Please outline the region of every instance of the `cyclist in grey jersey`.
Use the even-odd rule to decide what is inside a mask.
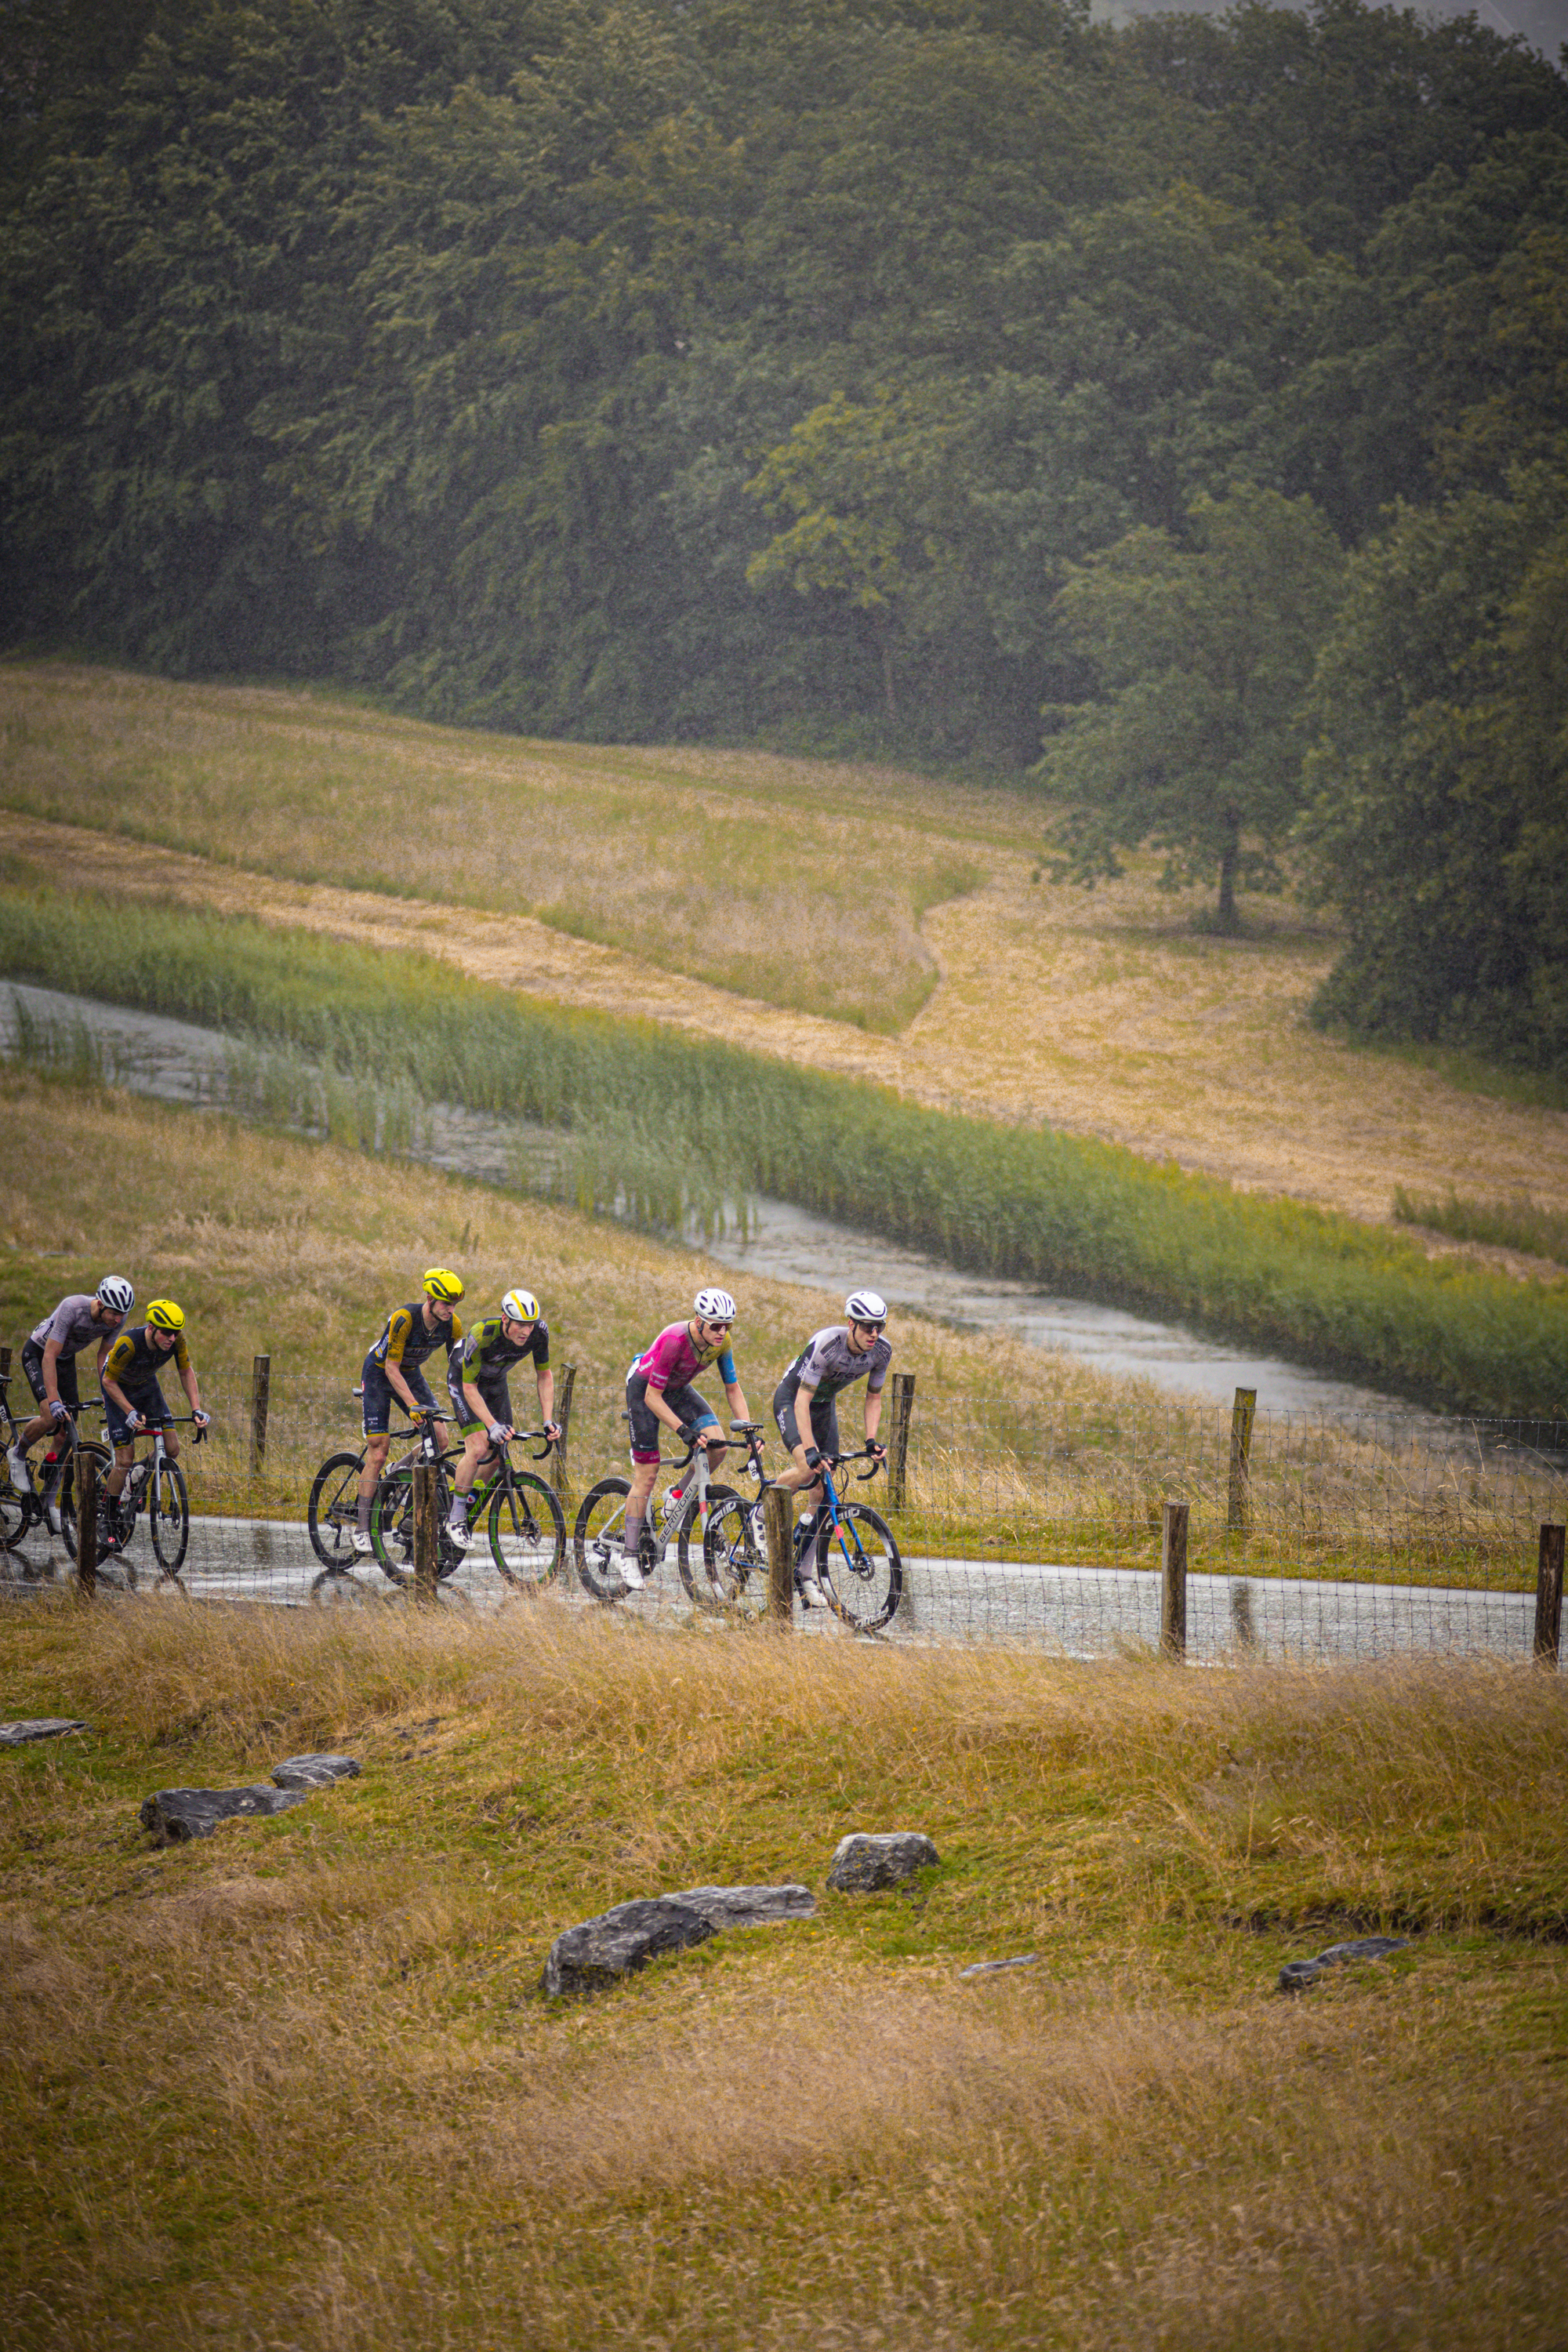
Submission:
[[[12,1486],[19,1493],[28,1492],[31,1483],[26,1456],[31,1446],[80,1411],[76,1359],[80,1352],[96,1344],[96,1368],[100,1380],[111,1345],[135,1300],[132,1286],[124,1276],[106,1276],[94,1295],[69,1294],[34,1329],[22,1349],[22,1366],[39,1411],[20,1431],[6,1457]]]
[[[773,1397],[774,1419],[795,1466],[780,1475],[777,1484],[783,1490],[806,1489],[805,1501],[813,1507],[821,1501],[818,1468],[822,1455],[840,1451],[836,1403],[837,1396],[863,1377],[867,1382],[864,1412],[866,1444],[879,1460],[886,1457],[878,1439],[884,1386],[892,1349],[885,1335],[887,1307],[878,1293],[857,1289],[846,1301],[847,1325],[826,1327],[815,1334],[784,1375]],[[807,1559],[801,1575],[801,1591],[807,1607],[825,1604],[814,1561]]]

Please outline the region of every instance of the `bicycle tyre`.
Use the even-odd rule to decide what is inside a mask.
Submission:
[[[628,1480],[617,1475],[601,1479],[583,1498],[574,1524],[574,1559],[579,1580],[590,1597],[606,1605],[619,1601],[625,1594],[616,1566],[620,1553],[625,1505],[630,1490]]]
[[[357,1525],[358,1485],[363,1456],[342,1450],[326,1457],[316,1473],[308,1501],[307,1522],[311,1547],[327,1571],[342,1571],[351,1566],[354,1557],[353,1534]]]
[[[700,1550],[691,1541],[697,1527],[698,1501],[693,1495],[675,1530],[679,1572],[687,1594],[697,1606],[712,1609],[722,1605],[706,1567],[706,1542]],[[732,1486],[718,1482],[710,1482],[708,1488],[710,1532],[715,1510],[722,1504],[744,1500]]]
[[[510,1486],[498,1486],[490,1502],[486,1522],[490,1556],[499,1573],[511,1588],[525,1591],[539,1591],[555,1580],[564,1560],[566,1536],[564,1515],[555,1491],[535,1474],[514,1474]]]
[[[101,1495],[104,1482],[114,1463],[110,1450],[100,1441],[84,1441],[64,1462],[58,1500],[61,1526],[61,1541],[73,1561],[79,1557],[79,1532],[76,1484],[76,1464],[78,1456],[92,1458],[97,1467],[99,1490]]]
[[[188,1496],[184,1474],[178,1464],[165,1461],[149,1480],[147,1490],[147,1517],[152,1548],[164,1579],[184,1591],[179,1573],[187,1554],[189,1537],[189,1515]]]
[[[738,1494],[710,1512],[704,1550],[704,1568],[709,1585],[709,1606],[751,1615],[765,1613],[768,1604],[769,1580],[766,1547],[758,1536],[754,1520],[759,1505]]]
[[[819,1573],[830,1608],[853,1631],[863,1633],[874,1633],[891,1621],[899,1607],[902,1591],[902,1563],[895,1538],[886,1523],[871,1507],[850,1500],[840,1503],[839,1524],[830,1532],[819,1560]]]

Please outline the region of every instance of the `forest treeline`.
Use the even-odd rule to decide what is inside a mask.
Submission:
[[[5,641],[84,644],[174,671],[333,677],[436,718],[564,736],[773,740],[1031,767],[1069,814],[1054,839],[1058,872],[1092,879],[1137,840],[1164,847],[1172,880],[1217,879],[1217,921],[1289,866],[1341,909],[1350,942],[1320,1010],[1359,1029],[1467,1043],[1526,1061],[1568,1064],[1568,83],[1531,52],[1466,17],[1436,26],[1349,0],[1099,26],[1058,0],[7,0],[0,7],[0,454]]]

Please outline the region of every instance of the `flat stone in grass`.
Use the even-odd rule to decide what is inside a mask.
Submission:
[[[362,1768],[357,1760],[343,1755],[321,1753],[295,1756],[284,1759],[272,1769],[271,1780],[279,1789],[306,1790],[331,1786],[338,1779],[359,1776]]]
[[[1399,1937],[1370,1937],[1335,1944],[1314,1957],[1287,1963],[1279,1971],[1277,1989],[1287,1994],[1306,1990],[1330,1969],[1359,1958],[1380,1958],[1406,1946],[1408,1939]]]
[[[1004,1972],[1030,1968],[1039,1965],[1043,1956],[1033,1953],[1005,1958],[975,1963],[965,1967],[959,1972],[961,1980],[986,1977]]]
[[[890,1832],[887,1833],[851,1833],[840,1840],[826,1876],[826,1885],[840,1891],[871,1891],[904,1883],[921,1868],[937,1864],[940,1858],[932,1842],[920,1832]]]
[[[0,1722],[0,1746],[16,1746],[88,1729],[86,1723],[78,1719],[58,1718],[33,1718]]]
[[[143,1801],[139,1819],[160,1846],[210,1835],[223,1821],[238,1818],[264,1818],[275,1815],[302,1802],[313,1792],[311,1786],[288,1790],[266,1783],[224,1790],[184,1789],[160,1790]]]
[[[779,1885],[704,1886],[661,1896],[631,1900],[563,1932],[552,1946],[541,1986],[547,1995],[584,1992],[606,1986],[641,1969],[656,1954],[695,1947],[721,1928],[762,1925],[813,1916],[816,1906],[809,1889],[796,1883]]]

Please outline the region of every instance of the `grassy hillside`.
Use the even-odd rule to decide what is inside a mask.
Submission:
[[[592,1008],[638,1012],[814,1066],[876,1079],[928,1106],[1037,1120],[1376,1222],[1387,1218],[1394,1187],[1442,1196],[1455,1178],[1489,1198],[1523,1193],[1568,1214],[1568,1120],[1561,1104],[1521,1098],[1517,1076],[1435,1055],[1363,1055],[1311,1030],[1302,1011],[1331,962],[1336,942],[1285,901],[1251,901],[1242,941],[1194,935],[1190,921],[1206,894],[1162,894],[1154,859],[1133,858],[1125,880],[1089,894],[1035,881],[1049,806],[1016,790],[942,784],[898,772],[701,752],[538,745],[411,725],[330,696],[184,685],[57,663],[0,663],[0,850],[33,857],[59,883],[256,914],[259,919],[442,955],[477,976]],[[913,919],[931,888],[973,867],[983,886]],[[895,1036],[878,1034],[920,999],[925,1008]],[[146,845],[176,839],[208,860]],[[845,927],[851,888],[866,909]]]
[[[1556,1416],[1568,1412],[1568,1285],[1516,1281],[1451,1260],[1433,1264],[1412,1240],[1287,1202],[1264,1200],[1095,1142],[921,1110],[889,1094],[654,1027],[563,1010],[468,982],[428,959],[389,959],[353,947],[164,910],[157,921],[95,901],[0,892],[0,969],[54,977],[60,985],[250,1032],[318,1057],[360,1081],[508,1112],[570,1131],[557,1185],[584,1207],[630,1198],[657,1223],[757,1186],[986,1271],[1125,1297],[1175,1317],[1194,1316],[1288,1353],[1348,1368],[1384,1384],[1486,1413]]]
[[[17,2350],[254,2343],[334,2352],[387,2345],[769,2347],[1186,2346],[1303,2351],[1427,2344],[1464,2352],[1553,2343],[1568,2264],[1560,2167],[1568,2127],[1568,1859],[1560,1792],[1568,1690],[1516,1670],[1187,1676],[1166,1669],[635,1634],[546,1606],[496,1622],[320,1623],[309,1614],[107,1606],[0,1613],[0,1666],[12,1712],[79,1713],[89,1736],[0,1758],[0,2245]],[[820,1896],[815,1923],[716,1938],[577,2007],[531,1997],[551,1937],[616,1899],[696,1885],[801,1879]],[[364,1775],[275,1821],[154,1854],[134,1820],[141,1797],[169,1783],[229,1786],[310,1747],[353,1752]],[[846,1830],[921,1827],[942,1860],[911,1894],[825,1895],[825,1866]],[[1408,1949],[1288,2002],[1273,1991],[1282,1960],[1378,1928],[1406,1934]],[[1037,1968],[964,1982],[965,1964],[1029,1952]]]

